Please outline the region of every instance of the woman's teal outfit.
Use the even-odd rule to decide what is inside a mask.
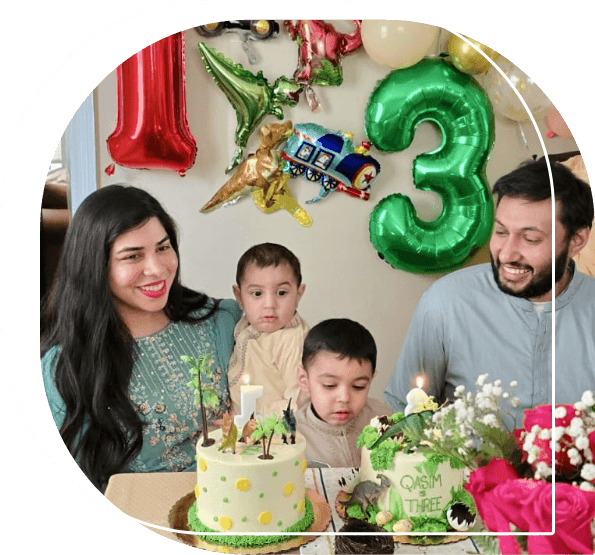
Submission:
[[[233,347],[233,330],[242,313],[234,300],[222,300],[218,311],[208,319],[199,323],[171,322],[164,328],[154,334],[136,339],[136,356],[129,391],[129,396],[144,423],[142,448],[138,456],[124,471],[132,472],[182,471],[195,469],[195,451],[196,441],[202,426],[200,407],[194,406],[194,389],[188,386],[191,378],[189,365],[181,361],[181,355],[188,355],[194,358],[211,353],[213,362],[211,367],[215,375],[213,380],[219,392],[220,406],[214,409],[207,409],[208,421],[218,418],[231,407],[227,378],[228,363]],[[42,371],[47,396],[56,425],[60,427],[65,415],[65,407],[56,387],[54,377],[60,350],[58,346],[54,346],[42,357]],[[197,318],[207,309],[202,309],[191,314]]]

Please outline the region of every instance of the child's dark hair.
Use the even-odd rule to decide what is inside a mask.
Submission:
[[[301,284],[302,280],[300,261],[289,249],[281,245],[273,243],[262,243],[252,247],[245,252],[238,261],[236,275],[236,284],[241,287],[241,280],[243,279],[246,269],[250,264],[254,264],[259,268],[276,267],[284,263],[288,265],[294,273],[298,288]]]
[[[320,352],[327,352],[337,354],[341,358],[347,358],[370,362],[372,367],[372,375],[376,370],[377,348],[374,339],[369,331],[359,323],[348,319],[329,319],[321,322],[312,328],[305,338],[302,357],[302,365],[306,370]]]

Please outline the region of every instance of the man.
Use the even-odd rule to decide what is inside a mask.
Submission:
[[[423,376],[425,391],[439,402],[453,398],[455,388],[463,384],[467,391],[476,392],[475,382],[480,374],[489,373],[489,381],[501,380],[505,390],[513,380],[519,383],[513,393],[521,403],[504,422],[510,428],[521,426],[523,409],[552,402],[552,297],[555,297],[555,403],[575,403],[586,389],[595,389],[595,279],[576,271],[573,258],[587,243],[594,216],[593,200],[590,187],[561,164],[552,164],[555,198],[555,287],[552,294],[552,206],[549,175],[544,159],[524,164],[498,180],[491,191],[497,195],[495,226],[490,243],[491,264],[477,265],[456,271],[434,283],[422,296],[413,318],[394,374],[386,391],[387,402],[396,410],[403,411],[407,392],[416,385],[416,377]]]

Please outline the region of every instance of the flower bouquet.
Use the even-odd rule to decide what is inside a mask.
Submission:
[[[593,553],[593,521],[595,514],[595,399],[591,391],[584,392],[580,401],[572,405],[545,405],[524,411],[523,427],[509,433],[502,424],[503,402],[516,403],[516,399],[503,390],[500,382],[488,383],[485,373],[477,381],[477,392],[474,396],[460,387],[455,391],[456,402],[444,406],[433,415],[434,428],[424,431],[426,448],[431,451],[456,456],[472,470],[466,488],[472,494],[479,513],[488,529],[494,532],[525,532],[544,535],[499,536],[500,551],[504,554],[529,553]],[[555,500],[555,533],[551,533],[553,496]]]

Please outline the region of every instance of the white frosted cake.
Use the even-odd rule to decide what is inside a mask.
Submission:
[[[438,405],[420,389],[414,389],[408,396],[408,402],[413,399],[414,411],[408,406],[405,412],[376,417],[362,430],[357,443],[361,448],[361,462],[358,483],[354,485],[351,495],[340,502],[346,507],[347,516],[367,521],[399,534],[418,534],[467,530],[475,521],[476,510],[472,496],[463,488],[466,472],[462,460],[433,451],[425,433],[432,430],[432,416]],[[420,535],[419,542],[425,541]]]
[[[436,464],[431,463],[422,453],[412,453],[396,452],[391,468],[379,470],[373,470],[370,458],[370,449],[362,448],[361,454],[360,481],[370,480],[380,484],[377,474],[381,474],[387,478],[390,483],[390,488],[382,493],[378,500],[377,505],[380,510],[389,511],[393,514],[398,514],[403,518],[417,517],[421,516],[439,518],[445,509],[451,505],[453,496],[452,491],[461,489],[464,479],[464,469],[451,467],[450,461],[443,461]]]
[[[237,441],[235,455],[230,449],[220,450],[222,429],[208,433],[216,441],[214,445],[203,447],[199,439],[197,446],[197,469],[196,502],[189,511],[189,527],[195,531],[270,533],[298,532],[306,530],[313,521],[311,504],[306,498],[304,475],[308,464],[305,456],[306,440],[300,433],[296,434],[295,444],[284,444],[279,436],[274,437],[269,451],[273,458],[267,459],[260,458],[264,453],[261,445],[248,446]],[[268,544],[282,541],[283,537],[271,536],[235,536],[214,535],[203,537],[208,542],[242,547]]]

